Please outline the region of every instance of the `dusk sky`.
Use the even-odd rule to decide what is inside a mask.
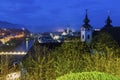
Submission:
[[[84,25],[83,24],[83,20],[85,15],[85,10],[88,9],[88,15],[91,22],[90,23],[93,28],[99,28],[103,27],[105,23],[105,19],[106,19],[108,14],[108,10],[110,11],[110,15],[113,22],[112,25],[116,26],[120,26],[120,0],[0,0],[0,20],[3,21],[7,21],[12,23],[25,25],[31,31],[35,32],[54,31],[61,29],[67,28],[67,25],[70,25],[70,29],[71,28],[75,30],[80,30],[80,26]]]

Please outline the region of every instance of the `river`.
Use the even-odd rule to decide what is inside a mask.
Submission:
[[[18,46],[14,49],[13,48],[13,52],[27,52],[32,46],[34,42],[34,40],[27,40],[29,41],[24,41]],[[14,60],[20,60],[25,56],[23,55],[16,55],[12,56]],[[27,46],[26,44],[27,42]]]
[[[34,42],[34,40],[27,40],[29,41],[24,41],[12,51],[16,52],[27,52],[32,46]]]

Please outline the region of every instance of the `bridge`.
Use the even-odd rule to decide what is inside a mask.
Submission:
[[[26,55],[28,53],[26,52],[0,52],[0,55]]]

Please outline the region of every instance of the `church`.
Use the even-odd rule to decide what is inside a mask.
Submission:
[[[86,9],[86,14],[84,20],[83,19],[84,23],[81,27],[80,33],[81,37],[81,41],[83,42],[90,43],[92,39],[95,34],[93,34],[97,32],[96,31],[95,32],[90,24],[89,25],[90,20],[89,20],[87,11]],[[111,17],[110,19],[110,15],[108,15],[106,21],[105,19],[105,24],[99,32],[97,30],[98,34],[100,32],[105,32],[109,33],[112,38],[120,45],[120,26],[114,26],[110,23],[112,23]]]

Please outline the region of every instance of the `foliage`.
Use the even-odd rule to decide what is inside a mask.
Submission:
[[[87,49],[82,44],[86,45],[83,43],[69,43],[65,44],[67,43],[63,44],[60,48],[55,50],[54,52],[55,58],[55,68],[57,76],[61,76],[65,74],[67,74],[71,72],[77,72],[92,71],[98,71],[112,74],[120,77],[120,65],[119,67],[120,62],[120,58],[113,53],[108,47],[107,52],[109,52],[105,54],[103,53],[99,53],[97,52],[93,54],[87,51],[86,51]],[[88,46],[87,46],[89,51],[90,47]],[[85,48],[86,50],[84,51]]]
[[[28,73],[27,72],[26,79],[29,80],[51,80],[55,79],[56,74],[55,76],[55,70],[53,65],[54,59],[50,54],[51,53],[47,53],[50,51],[46,49],[48,48],[44,47],[38,48],[39,46],[35,44],[34,49],[35,53],[34,51],[34,56],[31,56],[25,60],[24,65],[24,66],[26,69]]]
[[[52,80],[56,78],[57,77],[64,76],[62,75],[68,74],[72,72],[72,73],[85,72],[90,72],[95,71],[107,73],[111,74],[115,76],[120,77],[120,59],[116,54],[115,56],[116,50],[115,52],[111,51],[111,48],[108,48],[110,47],[103,49],[107,51],[107,53],[104,52],[98,53],[98,51],[94,52],[94,54],[90,53],[91,47],[89,44],[84,43],[74,40],[72,42],[68,42],[64,43],[60,46],[54,49],[50,50],[44,46],[40,46],[36,44],[35,44],[33,48],[33,52],[29,53],[30,57],[25,60],[24,65],[26,69],[28,72],[26,78],[30,80],[39,80],[37,79],[44,80]],[[95,49],[99,49],[100,46],[103,47],[102,45],[99,46]],[[104,47],[107,46],[106,44]],[[53,46],[52,44],[51,46]]]
[[[0,79],[4,80],[6,79],[4,79],[6,74],[8,74],[9,70],[8,72],[9,68],[8,70],[9,61],[8,58],[9,60],[8,56],[3,55],[5,56],[0,56]]]
[[[114,54],[114,53],[109,52],[108,54],[100,53],[102,54],[97,53],[93,54],[86,54],[82,56],[83,60],[82,63],[83,61],[82,65],[83,65],[82,71],[83,69],[83,73],[85,71],[91,71],[89,72],[93,71],[96,71],[103,72],[115,75],[115,76],[119,76],[120,78],[120,73],[119,75],[120,71],[120,64],[119,66],[120,62],[120,58],[115,55]]]
[[[70,72],[76,72],[77,70],[77,72],[81,71],[82,67],[81,69],[82,63],[81,65],[82,61],[81,63],[82,60],[80,59],[82,56],[82,54],[86,54],[90,52],[89,44],[88,46],[87,44],[74,40],[73,41],[73,42],[64,43],[61,45],[62,46],[58,48],[53,51],[53,55],[55,59],[55,64],[54,65],[56,69],[55,68],[57,76],[62,76],[60,75],[66,74]]]
[[[26,77],[27,80],[29,79],[30,80],[53,80],[55,77],[53,66],[52,64],[53,60],[54,59],[50,59],[50,57],[45,58],[47,57],[43,57],[43,58],[38,56],[38,61],[36,61],[32,59],[31,58],[31,63],[32,65],[31,66],[27,66],[27,68],[26,68],[28,72],[27,76]]]
[[[117,51],[119,48],[119,46],[116,42],[111,36],[109,33],[105,32],[101,32],[93,38],[91,47],[93,48],[91,49],[94,49],[99,52],[102,52],[107,53],[107,49],[108,49],[112,52],[117,52]]]
[[[105,74],[106,73],[94,72],[84,72],[80,73],[71,73],[60,77],[55,80],[120,80],[120,79],[111,75]]]

